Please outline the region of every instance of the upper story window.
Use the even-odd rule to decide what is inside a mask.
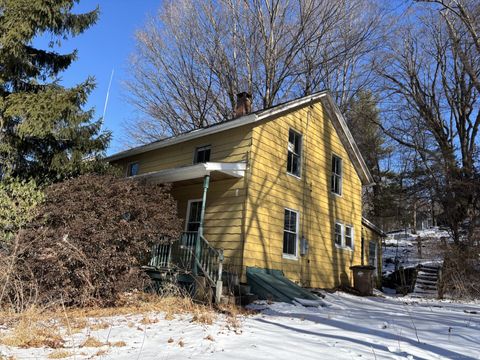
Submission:
[[[337,195],[341,195],[342,193],[342,160],[339,156],[333,155],[332,158],[331,187],[331,191]]]
[[[295,211],[289,209],[285,209],[284,218],[284,224],[283,247],[283,253],[284,257],[296,257],[297,255],[298,228],[298,213]]]
[[[194,164],[201,163],[205,163],[210,161],[211,146],[209,145],[205,146],[199,147],[195,149],[194,160]]]
[[[128,165],[127,172],[127,176],[133,176],[138,175],[139,169],[139,164],[138,162],[134,162],[129,164]]]
[[[302,140],[302,135],[290,129],[289,132],[288,148],[287,169],[287,173],[291,174],[300,178],[301,174],[301,162]]]

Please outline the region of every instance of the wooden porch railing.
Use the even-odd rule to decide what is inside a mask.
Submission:
[[[168,239],[161,239],[163,244],[157,244],[153,246],[151,259],[148,265],[156,268],[160,270],[173,269],[189,273],[194,273],[194,267],[197,266],[198,272],[202,274],[215,285],[222,277],[224,255],[223,257],[223,250],[219,250],[212,247],[210,243],[202,236],[198,236],[198,232],[184,232],[178,241],[168,241]],[[199,248],[198,259],[195,255],[196,241],[199,241]]]

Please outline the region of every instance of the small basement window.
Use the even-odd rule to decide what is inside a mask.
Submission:
[[[211,147],[210,145],[206,146],[205,146],[199,147],[195,149],[194,160],[194,164],[210,162]]]
[[[342,159],[339,157],[333,154],[332,158],[331,187],[331,191],[336,194],[341,196],[342,192]]]
[[[291,174],[300,178],[301,174],[301,167],[302,135],[298,133],[291,129],[290,129],[289,133],[288,146],[287,169],[287,173]]]
[[[295,258],[297,255],[298,228],[298,213],[295,211],[289,209],[285,209],[284,216],[284,223],[283,246],[283,253],[284,257],[291,257]]]
[[[133,176],[138,175],[139,169],[139,163],[137,162],[132,163],[128,164],[127,172],[127,176]]]

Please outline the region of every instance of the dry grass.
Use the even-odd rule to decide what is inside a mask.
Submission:
[[[100,350],[99,350],[93,355],[96,356],[103,356],[107,354],[108,352],[108,350],[102,349]]]
[[[118,342],[109,343],[110,346],[115,347],[124,347],[128,345],[123,341],[116,341]]]
[[[241,317],[252,315],[256,313],[255,311],[247,310],[246,309],[234,304],[227,304],[225,305],[218,305],[218,311],[219,311],[227,316],[227,325],[232,328],[236,330],[240,329],[241,325]]]
[[[215,308],[193,302],[191,298],[174,294],[165,294],[161,296],[141,293],[127,294],[121,300],[121,305],[110,308],[82,308],[66,309],[62,307],[54,309],[43,309],[33,308],[20,314],[0,311],[0,322],[11,330],[0,336],[0,344],[19,348],[44,347],[59,349],[64,347],[65,339],[69,339],[72,334],[85,330],[94,331],[110,328],[111,324],[102,318],[114,316],[143,314],[143,318],[140,322],[143,326],[159,322],[158,312],[165,313],[165,320],[171,320],[178,316],[189,315],[192,322],[210,325],[214,323],[219,312],[226,315],[228,328],[238,329],[241,325],[240,317],[251,313],[235,305],[226,305]],[[127,345],[122,341],[115,343],[104,343],[90,336],[79,347],[93,347],[108,346],[122,347]],[[137,323],[129,320],[127,326],[131,328],[136,327]],[[176,343],[183,347],[183,339]]]
[[[74,355],[75,354],[71,352],[66,350],[56,350],[48,355],[48,359],[61,359],[69,357]]]
[[[100,341],[94,337],[90,336],[79,346],[82,347],[100,347],[106,345],[106,344]]]
[[[19,316],[12,331],[0,337],[0,343],[9,346],[21,348],[30,348],[47,347],[55,349],[61,348],[65,342],[56,323],[41,316],[37,309],[32,309],[19,315]]]
[[[140,322],[143,325],[149,325],[151,324],[158,323],[159,320],[157,318],[153,318],[148,316],[144,316]]]
[[[90,323],[89,329],[93,331],[97,330],[101,330],[109,328],[111,326],[109,323],[102,321],[98,322],[95,323],[91,324]]]
[[[204,309],[200,308],[195,310],[193,313],[192,322],[195,322],[209,325],[213,324],[213,323],[216,318],[216,314],[210,309]]]

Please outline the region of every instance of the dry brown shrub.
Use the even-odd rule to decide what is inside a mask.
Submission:
[[[440,285],[440,296],[446,295],[449,297],[459,299],[480,299],[480,245],[461,245],[448,245],[444,246],[444,260]]]
[[[176,214],[176,203],[169,193],[169,187],[148,184],[111,176],[85,175],[46,188],[44,203],[40,207],[37,216],[25,230],[19,233],[13,268],[14,279],[8,281],[5,302],[9,304],[17,304],[16,309],[23,310],[25,301],[32,297],[41,304],[63,304],[68,307],[77,306],[111,306],[116,304],[119,294],[131,289],[143,289],[149,280],[144,273],[139,270],[139,266],[146,264],[151,246],[162,237],[178,238],[181,223]],[[0,272],[4,266],[12,266],[10,261],[0,258]],[[27,293],[28,288],[35,291],[31,294]]]

